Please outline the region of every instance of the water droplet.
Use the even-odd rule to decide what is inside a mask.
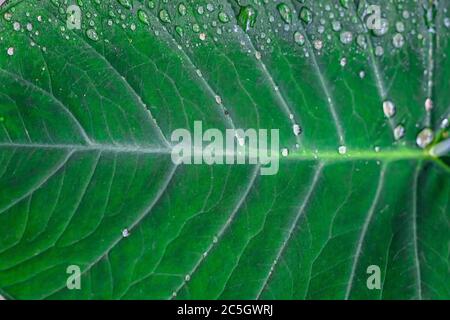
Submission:
[[[92,40],[94,41],[98,41],[99,39],[97,32],[93,29],[88,29],[86,32],[87,37]]]
[[[429,128],[425,128],[419,133],[416,139],[416,142],[419,147],[423,149],[430,145],[434,138],[434,134],[432,130]]]
[[[185,5],[183,4],[185,3],[180,3],[178,6],[178,11],[181,16],[185,16],[187,12],[187,9]]]
[[[159,17],[162,22],[167,23],[171,23],[171,19],[169,14],[167,10],[165,9],[161,9],[159,12]]]
[[[323,47],[323,42],[320,40],[314,40],[313,44],[315,49],[317,50],[321,50]]]
[[[129,0],[118,0],[119,4],[120,4],[124,7],[128,9],[131,9],[132,7],[132,6]]]
[[[181,26],[177,26],[176,25],[175,30],[180,37],[183,37],[184,33],[184,31],[182,27]]]
[[[185,278],[186,283],[187,282],[190,281],[190,275],[186,275]]]
[[[332,22],[332,27],[333,31],[337,32],[341,30],[341,22],[336,20]]]
[[[206,34],[204,33],[200,33],[199,35],[199,39],[203,41],[206,40]]]
[[[303,46],[305,43],[305,38],[303,34],[301,32],[297,31],[294,34],[294,42],[301,46]]]
[[[383,111],[386,117],[389,118],[393,117],[395,115],[396,111],[395,105],[392,102],[388,100],[383,102]]]
[[[347,147],[345,146],[339,146],[338,151],[339,154],[343,155],[347,153]]]
[[[346,9],[350,8],[349,7],[349,4],[350,0],[339,0],[340,5]]]
[[[364,49],[368,48],[367,47],[366,37],[363,35],[358,35],[356,39],[357,44],[360,48]]]
[[[7,50],[7,54],[10,56],[13,56],[14,55],[14,51],[15,51],[13,47],[9,47]]]
[[[277,5],[277,9],[282,19],[285,23],[290,24],[292,21],[292,15],[291,8],[284,3],[281,3]]]
[[[287,157],[289,154],[289,150],[287,148],[283,148],[281,151],[281,153],[283,157]]]
[[[383,18],[381,19],[380,20],[380,28],[376,28],[372,30],[375,35],[378,36],[382,36],[386,34],[388,32],[389,28],[389,21]]]
[[[228,15],[224,12],[220,12],[218,15],[218,18],[220,22],[224,23],[228,23],[230,20]]]
[[[311,23],[313,19],[313,15],[310,9],[306,7],[302,7],[299,14],[299,17],[304,23],[309,24]]]
[[[403,22],[400,21],[396,23],[396,28],[397,32],[401,33],[404,32],[405,28]]]
[[[405,129],[402,125],[398,125],[394,130],[394,136],[395,140],[400,140],[405,134]]]
[[[399,33],[398,33],[394,35],[393,40],[393,45],[397,48],[402,48],[405,42],[403,35]]]
[[[122,232],[122,236],[125,238],[130,236],[130,233],[128,229],[123,229]]]
[[[14,22],[13,25],[13,29],[16,31],[20,31],[21,27],[20,23],[18,22]]]
[[[299,135],[302,133],[302,128],[299,126],[301,125],[295,124],[293,126],[293,131],[294,135],[298,136]]]
[[[343,68],[344,67],[347,65],[347,60],[345,57],[340,60],[340,64]]]
[[[347,31],[340,33],[340,41],[344,44],[348,44],[352,42],[353,38],[353,34],[351,32]]]
[[[141,9],[139,9],[137,13],[138,17],[139,20],[143,23],[147,25],[149,25],[149,19],[147,13]]]
[[[238,15],[237,18],[239,25],[246,31],[247,31],[256,24],[257,12],[252,6],[243,6],[245,7],[241,7]]]

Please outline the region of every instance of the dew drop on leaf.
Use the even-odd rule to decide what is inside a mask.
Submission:
[[[423,149],[430,145],[434,138],[434,134],[432,130],[429,128],[425,128],[417,135],[416,142],[419,147]]]
[[[252,6],[244,6],[242,7],[241,7],[238,15],[237,18],[239,25],[246,31],[247,31],[256,24],[257,12]]]
[[[227,14],[224,12],[220,12],[218,15],[218,17],[219,21],[223,23],[227,23],[229,22],[229,18]]]
[[[128,0],[118,0],[119,4],[128,9],[131,9],[132,7],[131,2]]]
[[[394,136],[395,140],[400,140],[405,134],[405,129],[402,125],[398,125],[394,130]]]
[[[386,117],[389,118],[393,117],[395,115],[396,111],[395,105],[390,101],[388,100],[383,102],[383,111]]]
[[[305,38],[303,34],[299,31],[296,31],[294,34],[294,42],[299,45],[302,46],[303,46],[305,42]]]
[[[166,23],[170,23],[171,21],[170,15],[169,14],[167,10],[165,9],[161,9],[159,12],[159,17],[162,22]]]
[[[285,23],[290,24],[292,21],[292,13],[290,7],[288,6],[284,3],[281,3],[277,5],[277,9],[282,19]]]
[[[184,3],[180,3],[178,6],[178,11],[181,16],[185,16],[187,12],[187,9]]]
[[[149,19],[147,13],[141,9],[139,11],[138,9],[137,16],[138,14],[138,19],[143,23],[147,25],[149,25]]]
[[[310,9],[306,7],[302,7],[299,14],[299,18],[306,24],[310,24],[312,22],[313,18],[313,17],[312,13]]]
[[[88,29],[86,32],[87,37],[92,40],[94,41],[98,41],[99,39],[97,32],[93,29]]]

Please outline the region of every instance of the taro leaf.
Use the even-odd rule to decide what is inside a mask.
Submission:
[[[77,2],[81,12],[81,29],[71,29],[66,11],[73,2],[65,0],[9,1],[0,6],[0,289],[3,296],[13,299],[169,299],[173,298],[366,299],[450,299],[449,256],[449,170],[445,157],[450,96],[449,1],[238,1],[117,1],[85,0]],[[181,127],[191,130],[196,119],[206,128],[279,129],[282,153],[278,175],[260,176],[259,165],[174,165],[170,156],[172,131]],[[368,30],[369,4],[380,5],[383,24],[378,30]],[[81,267],[81,290],[67,289],[68,266]],[[380,267],[381,289],[368,290],[367,283],[372,265]],[[439,143],[441,153],[429,153]]]

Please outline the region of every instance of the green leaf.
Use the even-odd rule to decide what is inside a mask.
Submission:
[[[66,9],[74,3],[64,0],[9,1],[0,7],[0,294],[10,299],[245,299],[450,299],[449,256],[450,235],[448,133],[450,72],[449,1],[213,1],[77,1],[81,11],[81,29],[68,29]],[[182,127],[193,131],[194,121],[202,121],[203,128],[279,129],[282,152],[278,174],[269,176],[260,175],[260,165],[175,165],[171,159],[171,132]],[[387,33],[367,29],[367,5],[379,4]],[[67,289],[68,266],[81,267],[81,290]],[[368,289],[368,266],[380,267],[381,289]]]

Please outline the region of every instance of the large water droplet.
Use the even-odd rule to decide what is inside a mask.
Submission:
[[[284,3],[280,3],[279,5],[278,3],[277,9],[280,14],[281,17],[285,23],[290,24],[292,21],[292,13],[290,7],[288,6]]]
[[[310,9],[306,7],[302,7],[300,11],[299,16],[302,21],[307,24],[311,23],[313,18],[313,15]]]
[[[419,133],[416,139],[416,142],[419,147],[423,149],[430,145],[434,138],[434,134],[432,130],[429,128],[425,128]]]
[[[243,8],[242,6],[237,17],[238,22],[241,27],[246,31],[247,31],[256,24],[257,12],[252,6],[244,6]]]
[[[139,11],[138,9],[137,16],[138,14],[138,19],[143,23],[149,25],[149,19],[147,13],[141,9]]]
[[[161,9],[159,12],[159,17],[162,22],[167,23],[171,23],[171,19],[169,14],[167,10],[165,9]]]
[[[185,16],[187,12],[187,9],[185,5],[183,4],[185,3],[180,3],[178,6],[178,11],[181,16]]]

